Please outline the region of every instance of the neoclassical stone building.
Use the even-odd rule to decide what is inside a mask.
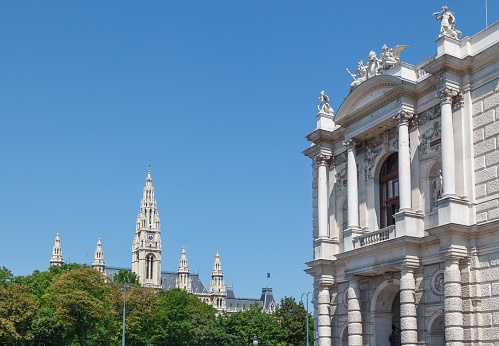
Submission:
[[[349,92],[335,115],[326,95],[322,93],[316,130],[306,137],[313,144],[303,153],[312,159],[313,177],[313,239],[314,257],[305,271],[314,277],[316,344],[321,346],[340,345],[491,345],[499,342],[499,21],[471,37],[463,37],[455,27],[455,15],[445,7],[434,16],[441,22],[440,35],[436,41],[436,54],[415,66],[400,61],[400,54],[407,46],[384,47],[379,58],[371,51],[366,67],[360,62]]]
[[[216,251],[209,291],[202,282],[198,274],[191,273],[188,267],[187,253],[184,246],[180,255],[179,266],[176,272],[161,271],[161,225],[149,166],[142,198],[140,204],[140,210],[136,221],[135,234],[132,244],[132,271],[138,275],[140,283],[143,287],[168,290],[174,288],[180,288],[197,297],[206,303],[211,305],[220,311],[225,311],[229,313],[247,309],[255,302],[267,312],[274,312],[277,306],[271,288],[263,288],[260,299],[245,298],[235,298],[232,286],[226,289],[219,251]],[[121,270],[129,268],[106,266],[102,243],[99,236],[92,266],[113,280],[114,276]],[[63,264],[61,240],[58,232],[50,260],[50,265],[59,265]]]

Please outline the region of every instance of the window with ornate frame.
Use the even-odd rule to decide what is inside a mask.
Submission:
[[[380,229],[395,224],[393,215],[399,211],[399,188],[398,165],[398,153],[393,153],[386,159],[381,168],[379,177],[380,197]]]

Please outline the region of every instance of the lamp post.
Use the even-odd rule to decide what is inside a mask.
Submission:
[[[122,286],[120,290],[120,292],[123,292],[124,296],[123,316],[123,325],[122,342],[122,346],[125,346],[125,322],[126,302],[126,291],[130,289],[129,281],[129,277],[128,276],[122,279]]]
[[[308,321],[309,319],[308,308],[309,294],[312,294],[312,292],[307,292],[309,293],[302,293],[301,299],[302,305],[303,303],[303,297],[305,294],[306,298],[306,345],[309,346],[309,330]]]

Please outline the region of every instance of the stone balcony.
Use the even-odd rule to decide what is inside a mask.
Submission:
[[[359,236],[354,238],[354,250],[362,247],[392,239],[396,237],[396,230],[395,225],[391,225],[382,229]]]

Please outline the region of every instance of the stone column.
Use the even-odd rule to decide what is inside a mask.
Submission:
[[[348,299],[348,346],[363,346],[362,327],[362,317],[360,309],[360,297],[359,280],[354,277],[349,278]]]
[[[398,154],[399,176],[399,191],[400,209],[401,211],[412,210],[411,183],[411,164],[409,140],[409,133],[408,128],[410,119],[413,117],[413,114],[404,110],[402,110],[393,118],[399,121],[398,132],[399,136],[398,141],[398,147],[399,151]]]
[[[450,197],[456,195],[455,182],[455,168],[454,141],[453,126],[452,103],[452,97],[457,95],[457,91],[451,89],[447,87],[441,87],[435,95],[441,99],[441,133],[442,169],[443,191],[443,197]]]
[[[358,189],[357,172],[356,155],[355,146],[356,144],[354,139],[348,139],[343,143],[347,148],[347,177],[348,199],[348,228],[359,228],[359,219],[358,196]]]
[[[401,344],[405,346],[412,346],[417,344],[417,325],[415,299],[415,289],[414,268],[411,266],[405,266],[401,268],[400,291],[400,313],[401,335]]]
[[[330,297],[329,288],[324,286],[320,286],[318,294],[318,324],[317,322],[318,330],[318,346],[331,346],[331,329],[330,306]]]
[[[445,333],[446,345],[451,346],[459,346],[463,345],[463,326],[461,277],[459,267],[459,257],[447,257],[445,260],[444,283],[444,302],[445,324]]]
[[[327,168],[330,156],[324,154],[320,154],[315,158],[318,163],[318,219],[319,237],[327,237],[328,233],[328,199]]]

